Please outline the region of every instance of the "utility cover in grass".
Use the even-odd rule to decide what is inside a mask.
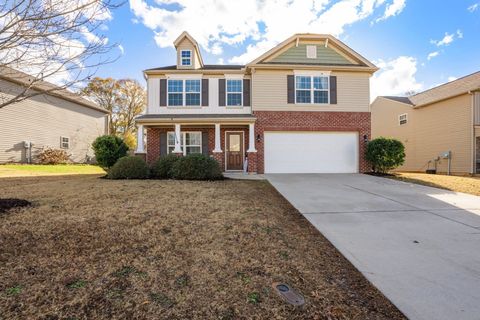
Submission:
[[[289,285],[282,283],[273,283],[272,287],[273,287],[276,292],[280,295],[282,299],[291,304],[295,306],[299,306],[304,305],[305,301],[304,297],[292,289]]]

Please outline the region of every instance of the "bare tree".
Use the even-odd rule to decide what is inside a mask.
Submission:
[[[103,23],[111,18],[111,10],[121,5],[113,0],[5,0],[0,2],[0,73],[4,74],[13,69],[22,71],[28,75],[21,79],[22,90],[1,95],[0,108],[42,93],[70,88],[90,78],[99,66],[117,60],[105,55],[118,44],[109,44],[107,39],[101,32]],[[57,86],[45,85],[44,80],[54,82]]]

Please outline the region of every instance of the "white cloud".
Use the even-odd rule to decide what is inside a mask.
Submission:
[[[438,56],[440,52],[439,51],[435,51],[430,53],[429,53],[427,57],[427,60],[431,60],[433,58]]]
[[[217,61],[217,64],[222,65],[226,64],[225,63],[223,58],[219,58]]]
[[[382,21],[399,14],[402,12],[406,5],[406,0],[392,0],[394,1],[387,6],[383,16],[377,19],[376,22]]]
[[[188,31],[198,42],[204,50],[213,54],[220,54],[225,46],[237,46],[248,40],[253,41],[247,47],[244,53],[230,59],[230,63],[247,63],[294,33],[306,32],[313,33],[329,33],[338,36],[344,33],[345,27],[371,16],[387,1],[383,0],[264,0],[260,1],[256,0],[231,1],[225,0],[156,0],[155,4],[143,0],[130,0],[130,9],[138,20],[154,32],[154,38],[158,47],[169,47],[182,31]],[[387,5],[388,17],[399,14],[405,5],[405,0],[394,0]],[[175,8],[164,6],[174,4]]]
[[[437,46],[446,46],[453,42],[455,39],[456,34],[454,33],[450,34],[447,32],[446,32],[444,37],[440,40],[432,40],[430,41],[431,43],[436,45]],[[458,38],[464,37],[460,30],[457,30],[457,37],[460,32],[461,37]]]
[[[468,11],[470,12],[474,12],[479,8],[480,4],[480,3],[476,3],[472,5],[467,8]]]
[[[120,49],[121,55],[124,55],[125,51],[123,46],[120,44],[118,46],[119,51]]]
[[[423,84],[417,82],[415,75],[417,71],[417,61],[415,58],[408,56],[401,56],[397,58],[389,61],[380,60],[375,63],[380,69],[371,79],[371,98],[372,102],[378,95],[403,95],[407,92],[413,91],[418,92],[423,88]]]
[[[460,39],[464,38],[463,37],[463,32],[459,29],[457,29],[456,34],[457,34],[457,38]]]
[[[448,78],[448,82],[454,81],[458,79],[457,77],[451,76],[449,77]]]

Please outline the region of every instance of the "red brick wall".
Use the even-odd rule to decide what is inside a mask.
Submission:
[[[221,128],[221,143],[222,153],[213,153],[215,145],[215,131],[214,127],[210,128],[198,128],[192,127],[182,126],[180,131],[195,131],[208,132],[208,136],[209,144],[208,142],[209,155],[213,155],[215,159],[219,162],[223,171],[225,168],[225,131],[244,131],[244,143],[245,153],[248,148],[248,128],[224,128],[226,127]],[[150,164],[156,161],[160,156],[160,133],[165,132],[174,131],[174,127],[150,128],[147,129],[147,139],[146,150],[147,154],[146,158],[148,163]]]
[[[363,136],[367,135],[370,140],[371,129],[370,122],[370,112],[307,112],[299,111],[295,112],[289,111],[255,111],[254,114],[257,119],[255,125],[255,137],[260,133],[261,138],[261,142],[256,142],[257,156],[257,173],[264,173],[264,131],[355,131],[359,133],[359,168],[360,172],[367,172],[370,168],[364,157],[365,144]]]

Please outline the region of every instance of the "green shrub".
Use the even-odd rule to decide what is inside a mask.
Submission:
[[[386,173],[390,170],[396,168],[404,163],[405,157],[404,146],[399,140],[388,138],[380,137],[371,141],[367,144],[366,153],[366,157],[367,161],[371,163],[373,171],[379,173]]]
[[[151,176],[152,178],[161,179],[168,179],[172,178],[172,168],[174,164],[180,157],[174,154],[169,154],[165,156],[163,156],[154,163],[151,168]]]
[[[108,173],[108,178],[113,179],[145,179],[149,177],[149,169],[147,165],[144,160],[139,157],[135,156],[127,156],[119,159],[110,169]]]
[[[93,142],[92,147],[94,151],[97,163],[102,167],[107,169],[111,167],[121,158],[127,156],[128,147],[124,141],[120,138],[115,136],[109,135],[100,136]]]
[[[223,179],[222,172],[219,165],[217,161],[207,156],[200,154],[191,154],[180,158],[173,164],[171,172],[174,179],[187,180],[218,180]]]

